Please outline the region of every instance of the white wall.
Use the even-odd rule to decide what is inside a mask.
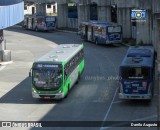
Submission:
[[[24,11],[24,2],[22,2],[17,4],[6,6],[0,6],[0,29],[3,29],[14,25],[22,21],[24,18],[23,9]]]
[[[55,6],[55,11],[57,14],[57,3],[53,4],[51,4],[51,8],[47,8],[47,4],[46,7],[46,13],[49,14],[53,14],[53,6]],[[24,15],[27,14],[32,14],[32,7],[35,7],[35,14],[36,12],[36,6],[34,5],[29,5],[31,6],[27,6],[27,10],[24,10]]]

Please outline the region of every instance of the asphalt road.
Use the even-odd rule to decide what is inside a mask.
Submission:
[[[110,45],[97,45],[82,41],[77,34],[60,32],[37,32],[25,30],[19,27],[13,27],[6,30],[4,33],[7,40],[7,49],[11,49],[13,63],[0,70],[0,107],[0,120],[3,121],[117,121],[117,123],[126,123],[118,121],[157,121],[158,93],[157,83],[155,86],[154,96],[151,102],[142,101],[140,100],[128,101],[120,100],[117,95],[118,81],[118,68],[128,48],[122,45],[118,46]],[[75,85],[67,98],[61,101],[49,100],[41,100],[33,99],[31,95],[31,81],[28,74],[33,61],[54,48],[59,44],[81,43],[84,42],[85,50],[85,70],[80,80],[79,84]],[[42,128],[44,130],[103,130],[107,129],[116,130],[141,130],[145,129],[153,130],[157,130],[156,126],[151,128],[137,127],[105,127],[102,122],[101,127],[87,127],[89,128],[75,127],[71,128],[69,127],[57,128],[59,127],[51,128]],[[38,130],[41,128],[11,128],[17,130]],[[10,128],[0,128],[4,130],[10,130]]]

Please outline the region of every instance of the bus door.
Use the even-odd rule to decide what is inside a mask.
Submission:
[[[85,26],[87,25],[83,24],[80,24],[79,31],[80,31],[80,35],[82,39],[85,39],[86,35],[85,37]]]
[[[92,26],[90,25],[88,26],[87,39],[88,41],[92,41]]]
[[[28,29],[32,29],[32,18],[29,17],[28,20]]]
[[[41,30],[43,30],[46,26],[45,19],[42,17],[38,18],[37,19],[37,28]]]
[[[97,30],[97,26],[93,26],[92,30],[92,34],[93,42],[95,42],[96,38]]]
[[[106,27],[102,27],[101,30],[101,38],[100,36],[101,40],[101,43],[106,43],[107,38],[106,31]]]
[[[93,30],[94,26],[91,26],[91,41],[94,42],[94,28]]]
[[[85,35],[85,40],[88,40],[88,25],[85,25],[85,34],[84,37]]]
[[[32,23],[31,26],[33,30],[34,28],[34,18],[30,19],[32,20],[31,23]]]
[[[121,83],[120,88],[120,93],[122,93],[126,95],[131,95],[131,96],[133,95],[134,98],[139,98],[137,97],[144,94],[145,95],[149,94],[151,95],[153,88],[152,84],[153,82],[152,76],[151,72],[152,74],[152,69],[149,67],[121,67],[120,70],[120,78],[121,76],[120,85]],[[134,97],[134,95],[135,95],[137,96]]]
[[[28,24],[29,20],[28,19],[30,18],[26,17],[26,19],[25,28],[28,29]]]

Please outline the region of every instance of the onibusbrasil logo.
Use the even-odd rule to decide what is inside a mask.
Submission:
[[[146,10],[140,9],[133,9],[131,12],[131,18],[132,22],[145,22],[146,20]]]

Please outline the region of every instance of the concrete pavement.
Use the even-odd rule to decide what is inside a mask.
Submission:
[[[4,32],[7,39],[7,49],[12,50],[12,57],[13,63],[7,66],[0,71],[1,76],[0,77],[0,92],[1,96],[0,101],[0,120],[7,120],[18,121],[16,120],[26,121],[31,120],[29,121],[63,120],[67,120],[72,121],[77,120],[81,120],[110,121],[118,121],[122,120],[127,121],[140,119],[144,119],[157,120],[157,95],[155,95],[151,103],[147,103],[138,101],[121,101],[118,97],[116,90],[118,86],[117,81],[108,79],[112,76],[116,76],[118,73],[118,68],[121,61],[128,47],[121,46],[117,47],[113,46],[98,46],[94,44],[86,42],[84,43],[85,47],[85,70],[78,85],[75,86],[71,91],[68,98],[59,103],[52,101],[44,101],[34,100],[31,95],[31,91],[30,80],[28,77],[28,73],[34,60],[46,53],[56,46],[56,44],[78,43],[82,42],[76,34],[57,32],[50,33],[38,32],[30,31],[15,27],[11,28]],[[62,128],[59,130],[72,130],[69,128]],[[44,128],[44,130],[53,130],[53,128]],[[120,130],[124,128],[113,128],[113,130]],[[84,130],[86,128],[81,128],[77,130]],[[91,130],[97,130],[100,128],[95,128]],[[131,128],[126,128],[126,130],[133,129]],[[133,130],[139,130],[137,127]],[[17,128],[14,130],[18,130]]]
[[[8,31],[4,31],[4,37],[8,39],[6,39],[7,43],[7,49],[10,50],[11,50],[11,60],[13,61],[5,62],[0,62],[1,65],[0,66],[1,79],[0,84],[1,84],[0,91],[0,97],[2,97],[4,95],[24,79],[26,78],[34,60],[41,56],[41,55],[46,53],[58,45],[53,42],[40,38],[33,36],[29,36],[26,34],[12,33],[14,32]]]

